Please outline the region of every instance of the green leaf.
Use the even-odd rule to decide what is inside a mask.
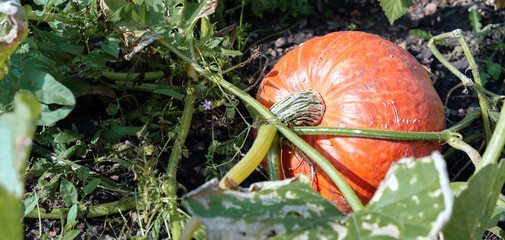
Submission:
[[[64,144],[73,142],[83,138],[85,136],[82,134],[78,134],[78,133],[68,129],[63,130],[65,131],[59,133],[55,135],[54,140],[55,143]]]
[[[38,198],[37,196],[33,196],[27,199],[23,202],[23,209],[24,209],[23,213],[23,217],[25,216],[34,209],[37,204],[38,200]]]
[[[157,89],[152,92],[155,93],[160,94],[172,97],[178,100],[183,100],[184,98],[184,94],[182,94],[171,89]]]
[[[15,193],[10,192],[2,185],[0,185],[0,229],[1,235],[3,239],[23,239],[23,227],[21,219],[22,219],[21,204],[20,200],[16,197]]]
[[[481,80],[482,85],[484,86],[489,82],[491,77],[486,71],[485,72],[483,67],[479,67],[479,69],[478,69]],[[480,64],[479,66],[481,66]]]
[[[391,25],[395,22],[394,21],[398,19],[405,14],[410,7],[412,3],[412,0],[379,0],[380,4],[381,7],[389,21]]]
[[[499,164],[494,163],[486,166],[481,169],[468,180],[468,185],[455,200],[453,213],[451,218],[444,230],[444,237],[449,240],[454,239],[481,239],[485,231],[494,221],[491,217],[495,208],[499,193],[505,181],[505,164]]]
[[[221,53],[225,56],[241,56],[244,54],[241,52],[236,50],[232,50],[221,48]]]
[[[55,80],[49,73],[36,69],[33,63],[23,65],[23,70],[20,76],[20,80],[17,80],[14,75],[9,74],[9,77],[0,82],[0,107],[3,107],[9,104],[12,100],[14,93],[23,90],[32,93],[37,98],[40,103],[41,111],[37,124],[42,125],[49,125],[67,116],[73,109],[75,105],[75,98],[72,92],[62,84]]]
[[[40,125],[49,125],[58,121],[66,117],[73,109],[76,103],[73,93],[65,86],[54,79],[49,73],[38,70],[34,68],[25,68],[21,75],[21,81],[20,88],[33,93],[42,104],[42,109],[41,116],[37,123]],[[49,105],[59,105],[60,107],[55,109],[49,108]]]
[[[62,197],[63,202],[68,206],[72,206],[74,204],[78,203],[78,197],[77,190],[73,184],[67,180],[65,179],[63,179],[60,183],[60,193]]]
[[[124,127],[120,127],[113,129],[113,132],[121,136],[137,136],[137,133],[141,131],[144,128],[142,127],[126,126]]]
[[[127,25],[131,20],[133,12],[133,3],[130,2],[120,8],[116,11],[108,18],[111,22],[116,23],[122,26]]]
[[[433,36],[431,32],[430,31],[426,31],[419,29],[411,29],[407,32],[411,35],[413,35],[427,41],[431,39]]]
[[[77,204],[73,204],[71,208],[69,210],[67,214],[67,222],[65,228],[71,228],[71,226],[74,226],[77,221],[76,222],[78,210],[78,206]],[[65,229],[66,232],[69,229]]]
[[[481,31],[482,27],[481,20],[481,16],[479,12],[478,12],[476,8],[474,8],[469,11],[468,19],[469,18],[471,26],[473,27],[474,32],[478,33],[479,32]]]
[[[103,42],[100,43],[101,46],[104,51],[112,56],[117,57],[120,51],[120,49],[119,44],[115,41],[109,40],[107,43]]]
[[[87,179],[89,175],[90,170],[89,169],[88,167],[83,166],[79,168],[77,172],[77,177],[83,181],[85,182]]]
[[[499,80],[500,74],[501,76],[502,69],[500,64],[496,63],[492,63],[492,64],[487,65],[486,69],[487,73],[489,73],[493,79],[494,81]]]
[[[42,6],[47,7],[57,6],[67,1],[65,0],[34,0],[34,4],[35,3]]]
[[[63,236],[62,240],[72,240],[76,238],[79,234],[82,231],[78,229],[73,229],[75,230],[72,230],[68,232]]]
[[[87,195],[91,193],[97,188],[98,184],[100,184],[101,180],[98,178],[92,180],[84,187],[83,191],[85,195]]]

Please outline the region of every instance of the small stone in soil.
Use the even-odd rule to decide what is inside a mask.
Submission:
[[[285,37],[282,37],[278,38],[275,42],[275,46],[276,48],[280,48],[286,46],[288,42],[286,38]]]

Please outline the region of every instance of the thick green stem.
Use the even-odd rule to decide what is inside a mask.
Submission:
[[[93,206],[89,206],[86,210],[82,210],[78,211],[77,218],[88,218],[101,217],[135,209],[137,205],[136,197],[129,197],[124,199],[114,202]],[[34,209],[24,217],[26,218],[39,218],[39,213],[41,219],[65,219],[70,209],[68,208],[59,208],[57,209],[53,209],[49,212],[44,209]]]
[[[276,135],[267,153],[267,162],[269,177],[270,181],[276,181],[280,179],[279,176],[279,165],[281,161],[279,157],[279,137]]]
[[[190,87],[188,87],[188,91],[186,97],[184,108],[180,122],[179,133],[176,139],[170,156],[169,161],[167,168],[168,182],[167,192],[166,193],[169,199],[169,216],[172,229],[172,237],[175,239],[179,239],[182,229],[180,218],[179,214],[177,210],[177,182],[176,178],[177,168],[179,164],[181,158],[182,148],[185,142],[189,129],[191,122],[194,109],[194,101],[196,100],[196,96],[192,93]]]
[[[271,145],[277,132],[277,128],[272,125],[268,124],[259,127],[257,136],[251,148],[248,152],[225,176],[218,185],[223,189],[227,188],[228,180],[230,179],[234,181],[237,185],[246,179],[256,168],[261,162],[265,156]]]
[[[505,107],[502,107],[499,119],[495,128],[494,132],[484,153],[482,157],[482,162],[481,167],[484,167],[489,164],[497,162],[500,155],[504,147],[505,143]]]
[[[292,130],[295,133],[299,135],[336,135],[340,136],[361,137],[382,139],[395,140],[403,140],[416,141],[420,140],[429,141],[441,141],[445,142],[452,138],[457,137],[461,137],[458,133],[446,131],[438,132],[415,132],[393,131],[370,129],[347,128],[329,127],[293,127]]]

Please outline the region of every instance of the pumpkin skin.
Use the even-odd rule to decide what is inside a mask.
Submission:
[[[322,122],[317,126],[377,129],[396,131],[440,131],[445,129],[445,119],[443,105],[426,71],[410,53],[393,43],[372,34],[361,32],[337,32],[314,38],[300,45],[281,58],[260,84],[256,99],[267,108],[283,98],[290,93],[308,89],[316,90],[324,100],[326,107]],[[419,157],[428,155],[442,147],[441,142],[415,141],[398,141],[353,137],[315,135],[301,137],[323,155],[343,175],[364,205],[370,200],[388,170],[391,163],[405,157]],[[335,204],[344,213],[351,213],[351,208],[331,179],[314,163],[309,164],[295,151],[284,145],[282,153],[281,162],[285,177],[292,177],[301,173],[311,177],[313,188]]]

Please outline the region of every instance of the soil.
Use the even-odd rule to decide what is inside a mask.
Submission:
[[[451,0],[435,1],[422,0],[414,1],[407,14],[396,21],[394,25],[390,25],[377,1],[356,0],[354,1],[342,1],[330,18],[320,14],[301,20],[291,18],[279,25],[282,16],[269,16],[260,19],[249,13],[245,16],[244,21],[252,24],[250,31],[257,29],[276,29],[254,34],[247,44],[252,44],[258,40],[298,24],[289,30],[261,42],[267,46],[266,52],[269,60],[267,70],[282,56],[302,42],[327,33],[352,29],[376,34],[405,48],[430,72],[435,87],[443,102],[447,102],[446,109],[447,127],[461,120],[465,115],[478,107],[477,94],[470,89],[467,94],[460,87],[449,95],[450,89],[461,82],[435,58],[427,46],[427,41],[409,34],[410,29],[420,29],[436,35],[460,28],[469,41],[477,60],[490,60],[505,66],[503,49],[491,50],[487,47],[502,41],[504,33],[494,33],[480,39],[475,36],[468,18],[469,7],[477,7],[482,17],[482,25],[505,23],[505,10],[496,11],[480,1]],[[239,130],[245,127],[238,121],[224,121],[211,112],[196,115],[186,143],[190,158],[182,159],[177,178],[180,183],[190,190],[202,184],[205,180],[202,167],[205,163],[205,157],[212,137],[221,141],[227,140],[231,136],[237,135]],[[135,220],[136,212],[122,214],[124,215],[110,216],[106,219],[101,218],[81,220],[76,227],[84,232],[75,239],[121,239],[126,238],[122,233],[141,237],[142,231]],[[37,239],[35,231],[41,230],[51,236],[55,236],[61,233],[61,223],[57,220],[47,220],[25,219],[25,239]],[[453,180],[465,180],[473,170],[467,164],[468,160],[464,154],[457,152],[447,159],[450,175]],[[467,71],[468,65],[461,47],[438,46],[441,53],[458,69],[471,77],[471,71]],[[116,196],[105,190],[96,191],[87,201],[91,206],[117,200]],[[252,79],[248,84],[255,82],[254,73],[261,69],[259,62],[255,61],[240,70],[244,79]],[[505,94],[503,80],[488,83],[485,88],[497,94]],[[128,185],[134,185],[132,171],[117,173],[116,179]],[[89,119],[90,108],[75,109],[72,119]],[[256,172],[245,183],[265,180],[264,174]],[[465,133],[478,133],[481,128],[478,122],[468,128]],[[228,24],[237,23],[237,15],[233,15],[227,20]],[[485,239],[500,239],[491,233],[486,233]],[[166,229],[162,228],[159,237],[167,237]],[[166,162],[161,162],[159,166],[166,166]],[[93,169],[97,171],[108,171],[103,169]],[[255,88],[249,92],[254,95]],[[253,143],[251,138],[247,144]]]

